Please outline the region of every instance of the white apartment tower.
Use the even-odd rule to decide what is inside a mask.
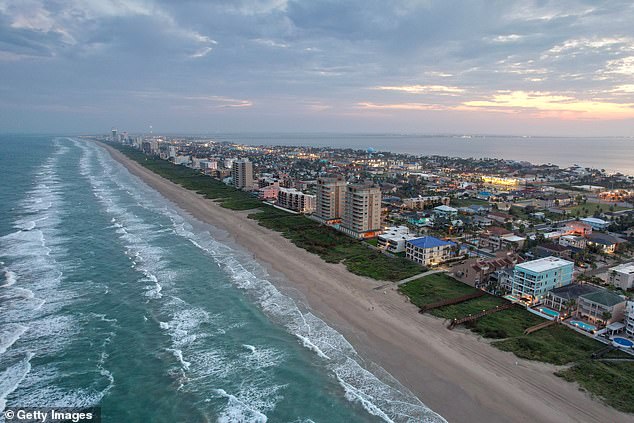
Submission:
[[[342,228],[350,235],[361,238],[381,230],[381,193],[380,188],[375,186],[362,184],[351,184],[346,187],[345,205],[342,223]]]
[[[254,185],[253,174],[253,167],[252,163],[246,158],[234,161],[232,165],[232,175],[233,179],[234,187],[240,189],[245,189],[252,190]]]
[[[316,206],[314,215],[326,221],[341,219],[343,215],[346,189],[346,181],[340,176],[319,178],[317,182],[316,193]]]

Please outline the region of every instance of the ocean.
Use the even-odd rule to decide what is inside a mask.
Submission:
[[[253,145],[299,145],[344,147],[358,149],[373,148],[378,151],[387,151],[420,155],[436,155],[467,158],[496,158],[531,162],[535,164],[546,164],[550,163],[565,167],[576,165],[606,170],[611,173],[620,172],[627,175],[634,175],[634,138],[600,137],[523,137],[501,136],[459,136],[376,134],[298,134],[286,133],[272,134],[245,133],[241,134],[211,134],[210,137],[219,141],[227,141]]]
[[[69,406],[76,407],[101,406],[103,422],[440,422],[444,421],[379,367],[363,360],[346,340],[302,304],[279,291],[267,271],[217,229],[194,220],[115,162],[105,150],[91,143],[61,137],[0,135],[0,402],[0,411],[7,407]]]

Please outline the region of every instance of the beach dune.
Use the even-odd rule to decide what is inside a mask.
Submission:
[[[352,275],[343,265],[328,264],[319,257],[295,246],[279,234],[258,225],[256,221],[247,218],[247,213],[228,210],[153,173],[107,145],[100,144],[131,172],[195,218],[228,232],[234,241],[252,253],[257,260],[268,267],[272,273],[284,275],[275,281],[286,292],[291,292],[317,315],[344,335],[362,357],[381,366],[415,394],[428,406],[450,422],[462,423],[531,422],[561,423],[570,422],[619,422],[634,421],[632,416],[619,412],[592,399],[575,385],[554,376],[555,366],[519,359],[510,353],[499,351],[473,334],[462,330],[449,331],[442,320],[418,313],[416,308],[390,284]]]

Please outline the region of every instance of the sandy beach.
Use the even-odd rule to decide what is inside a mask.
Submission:
[[[555,366],[519,359],[510,353],[499,351],[473,334],[462,330],[449,331],[442,320],[418,313],[416,308],[390,284],[353,275],[342,265],[328,264],[319,257],[295,246],[287,239],[247,218],[247,213],[228,210],[155,174],[108,146],[100,144],[131,172],[195,218],[228,232],[234,241],[250,252],[273,273],[284,275],[277,282],[285,292],[291,290],[317,315],[344,335],[363,357],[381,366],[415,394],[428,406],[450,422],[553,422],[619,422],[634,421],[633,417],[605,406],[579,390],[577,386],[554,376]]]

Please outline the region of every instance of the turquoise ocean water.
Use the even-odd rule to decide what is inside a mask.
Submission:
[[[193,220],[125,170],[102,149],[95,145],[71,139],[41,136],[0,136],[0,410],[8,406],[101,406],[104,422],[392,422],[444,421],[379,368],[363,361],[343,337],[299,304],[276,289],[266,271],[246,253],[222,240],[217,230]]]

